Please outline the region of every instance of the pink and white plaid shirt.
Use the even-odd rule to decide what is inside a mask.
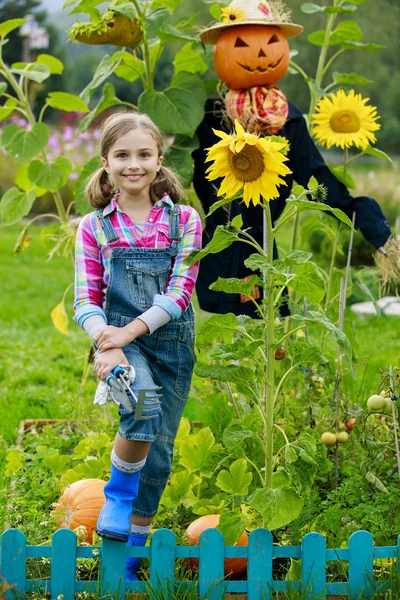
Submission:
[[[134,224],[118,205],[117,194],[103,210],[103,216],[110,215],[110,221],[119,240],[108,245],[99,219],[94,212],[85,215],[80,223],[77,234],[75,249],[75,281],[74,320],[81,326],[90,315],[99,314],[106,318],[104,311],[106,291],[110,274],[110,260],[113,247],[127,247],[164,248],[170,246],[169,231],[169,215],[168,208],[174,206],[172,201],[167,194],[152,207],[141,238],[138,234]],[[202,226],[200,217],[194,208],[186,205],[180,205],[180,227],[181,239],[166,290],[157,303],[169,313],[175,321],[189,305],[197,277],[199,267],[199,263],[189,266],[183,262],[193,249],[201,249]]]

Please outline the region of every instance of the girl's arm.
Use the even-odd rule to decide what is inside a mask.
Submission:
[[[185,222],[183,234],[173,266],[166,290],[165,294],[156,294],[153,299],[153,306],[158,306],[162,308],[170,314],[172,320],[178,319],[183,311],[187,309],[190,304],[198,273],[199,267],[199,262],[189,266],[184,260],[194,249],[201,249],[202,239],[202,225],[200,217],[194,208],[182,204],[180,217],[181,223]]]

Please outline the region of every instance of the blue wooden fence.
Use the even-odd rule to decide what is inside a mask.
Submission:
[[[274,592],[302,591],[306,600],[323,599],[328,595],[347,595],[352,600],[367,599],[394,584],[374,582],[374,559],[400,558],[400,535],[397,546],[379,547],[374,546],[372,535],[365,531],[359,531],[350,536],[348,548],[327,549],[324,537],[318,533],[309,533],[304,537],[300,546],[274,546],[272,535],[267,529],[257,529],[250,534],[248,547],[225,547],[222,534],[213,528],[201,533],[199,546],[177,546],[174,535],[169,529],[159,530],[154,533],[149,547],[128,548],[122,543],[103,540],[101,547],[78,547],[75,533],[67,529],[58,530],[52,537],[52,546],[27,546],[25,535],[19,530],[11,529],[2,533],[0,573],[9,584],[16,584],[14,591],[6,592],[6,598],[15,598],[15,591],[24,597],[25,592],[34,591],[50,592],[52,600],[62,596],[64,600],[73,600],[75,593],[84,591],[97,592],[103,597],[110,595],[120,599],[125,597],[125,592],[144,592],[148,584],[144,582],[125,582],[125,560],[127,556],[144,557],[150,559],[150,581],[153,589],[170,590],[170,599],[174,599],[174,583],[181,590],[196,586],[199,597],[214,600],[221,600],[226,592],[236,592],[247,593],[248,600],[269,600]],[[286,558],[301,559],[301,580],[292,582],[272,579],[272,562],[274,558]],[[175,560],[181,558],[199,558],[199,568],[197,581],[178,582],[175,578]],[[50,558],[51,570],[49,579],[26,580],[26,559],[34,557]],[[90,558],[99,554],[99,581],[76,581],[77,559]],[[224,558],[248,558],[247,580],[234,580],[224,579]],[[330,583],[326,581],[327,561],[346,561],[348,565],[346,581]],[[400,572],[400,561],[397,560],[397,568]]]

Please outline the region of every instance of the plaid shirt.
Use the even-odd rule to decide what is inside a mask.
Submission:
[[[86,318],[98,313],[106,319],[104,310],[106,291],[110,274],[110,260],[113,247],[124,247],[164,248],[170,246],[169,231],[169,215],[168,208],[173,206],[172,200],[166,195],[152,207],[141,238],[139,236],[132,221],[118,206],[115,196],[103,211],[103,215],[108,215],[119,240],[108,245],[99,220],[94,212],[85,215],[81,221],[77,233],[75,251],[75,283],[74,320],[81,326]],[[166,310],[174,320],[179,318],[182,312],[189,306],[198,273],[199,263],[189,266],[183,262],[193,249],[201,249],[202,229],[201,220],[195,209],[186,205],[180,205],[180,224],[181,240],[165,293],[157,297],[157,304]]]

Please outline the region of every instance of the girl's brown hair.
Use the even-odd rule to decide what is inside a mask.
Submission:
[[[158,156],[162,156],[164,151],[162,137],[157,127],[147,115],[132,111],[114,113],[102,122],[101,129],[101,136],[99,142],[101,157],[107,159],[110,148],[116,143],[119,138],[132,130],[141,128],[147,131],[153,138],[157,146]],[[114,185],[104,167],[101,167],[91,176],[86,185],[85,192],[89,203],[95,208],[101,209],[107,206],[116,192]],[[166,192],[173,202],[177,204],[183,193],[183,188],[176,174],[172,169],[162,166],[150,186],[150,198],[153,203],[157,202]]]

